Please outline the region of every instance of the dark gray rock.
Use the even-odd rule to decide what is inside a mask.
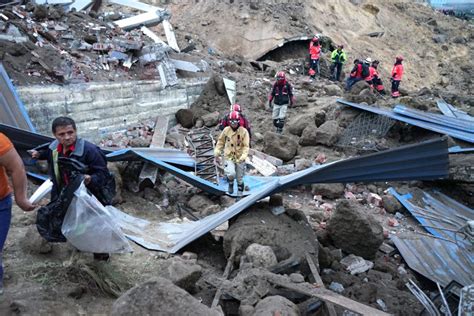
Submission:
[[[211,127],[216,126],[219,122],[220,116],[219,112],[215,111],[215,112],[210,113],[202,116],[201,119],[202,119],[205,126],[207,127]]]
[[[285,161],[291,160],[296,154],[298,146],[297,142],[287,136],[279,134],[272,132],[266,132],[264,136],[264,143],[263,152],[275,157],[279,158]]]
[[[388,213],[394,214],[399,211],[402,210],[403,206],[402,205],[393,195],[388,194],[382,196],[382,202],[385,209]]]
[[[338,122],[334,120],[330,120],[332,121],[327,121],[318,128],[317,128],[315,137],[316,143],[317,144],[322,144],[328,146],[333,146],[337,141],[339,137],[340,130]]]
[[[297,115],[299,116],[292,117],[292,118],[288,123],[288,130],[291,134],[299,136],[301,136],[304,129],[308,126],[314,125],[313,119],[308,115]]]
[[[181,109],[177,111],[175,115],[177,122],[183,126],[185,128],[189,128],[193,127],[194,123],[194,115],[192,111],[188,109]]]
[[[277,315],[294,316],[298,316],[300,315],[298,307],[292,302],[284,297],[280,296],[269,296],[258,302],[255,307],[254,316],[272,316]]]
[[[187,206],[196,212],[199,212],[203,210],[207,207],[211,205],[214,205],[215,203],[207,197],[203,195],[195,195],[191,197],[191,199],[187,202]]]
[[[361,256],[366,259],[373,259],[378,249],[384,240],[382,227],[378,221],[370,215],[371,210],[361,205],[357,201],[347,200],[342,200],[337,205],[336,210],[329,221],[327,228],[328,232],[336,247],[340,248],[345,252]]]
[[[334,199],[340,198],[344,193],[344,189],[345,189],[344,185],[340,183],[329,184],[325,183],[322,183],[318,184],[312,184],[311,186],[312,190],[312,194],[320,195],[327,198]]]

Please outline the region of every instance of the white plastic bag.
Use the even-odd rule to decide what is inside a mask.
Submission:
[[[68,209],[64,219],[61,231],[68,241],[75,247],[81,251],[85,252],[102,253],[119,253],[132,252],[132,249],[127,239],[107,208],[102,205],[94,196],[88,193],[83,182],[80,187],[76,190],[75,195]]]

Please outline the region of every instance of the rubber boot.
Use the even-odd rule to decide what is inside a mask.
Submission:
[[[238,183],[237,200],[240,200],[242,198],[244,189],[244,183],[240,184],[239,185]]]

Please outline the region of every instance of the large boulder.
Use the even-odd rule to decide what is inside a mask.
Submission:
[[[326,86],[325,85],[324,89],[327,95],[330,96],[339,96],[343,95],[343,91],[342,90],[338,85],[334,84],[331,84]]]
[[[202,119],[205,126],[208,127],[212,127],[218,124],[219,122],[220,116],[219,112],[215,111],[214,112],[204,115],[200,118]]]
[[[187,109],[181,109],[177,111],[175,115],[177,122],[183,126],[185,128],[189,128],[193,127],[194,123],[194,114],[191,110]]]
[[[295,316],[299,316],[300,314],[298,306],[286,298],[281,296],[269,296],[258,302],[255,308],[253,315],[257,316],[272,316],[276,315]]]
[[[160,273],[161,276],[168,279],[178,286],[188,291],[193,291],[196,283],[201,276],[202,272],[202,267],[192,261],[187,260],[187,261],[181,259],[181,258],[176,257],[169,260],[169,264],[166,269]]]
[[[333,146],[337,141],[339,136],[340,130],[338,122],[334,120],[329,120],[331,121],[327,121],[319,127],[316,131],[316,135],[315,135],[317,143],[318,144],[322,144],[328,146]]]
[[[314,125],[308,125],[303,131],[301,136],[299,140],[299,144],[302,146],[314,146],[318,143],[316,139],[316,136],[318,128]]]
[[[275,157],[279,158],[285,161],[289,161],[296,155],[298,146],[297,142],[290,138],[290,137],[272,132],[266,132],[264,136],[264,146],[263,151],[268,154]]]
[[[376,221],[374,217],[370,215],[371,210],[363,206],[356,201],[350,200],[342,200],[337,205],[336,210],[329,221],[327,228],[328,232],[336,247],[341,249],[346,252],[361,256],[366,259],[373,259],[378,249],[384,240],[383,233],[383,228],[380,223]]]
[[[314,125],[314,122],[312,117],[308,115],[297,115],[290,120],[287,125],[288,125],[288,130],[291,134],[299,136],[301,136],[304,129],[308,126]]]
[[[187,292],[175,285],[170,281],[164,278],[159,277],[136,286],[127,291],[115,301],[110,314],[120,316],[151,315],[200,315],[204,316],[213,315],[220,315],[222,314],[202,304]]]

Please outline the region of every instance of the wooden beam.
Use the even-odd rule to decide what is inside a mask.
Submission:
[[[318,269],[315,264],[310,254],[306,252],[305,254],[308,265],[315,280],[315,284],[322,288],[326,288],[319,274]],[[329,315],[332,316],[337,316],[334,306],[332,303],[326,301],[325,304]]]
[[[280,159],[269,155],[251,148],[249,151],[249,155],[257,156],[259,158],[265,160],[269,162],[275,166],[279,166],[283,165],[283,160]]]
[[[326,289],[318,287],[310,287],[308,283],[301,283],[299,284],[293,283],[286,277],[268,273],[263,276],[269,282],[275,285],[295,291],[309,296],[316,297],[325,301],[335,304],[344,308],[358,313],[362,315],[379,316],[388,316],[391,315],[379,310],[355,301],[336,293]]]

